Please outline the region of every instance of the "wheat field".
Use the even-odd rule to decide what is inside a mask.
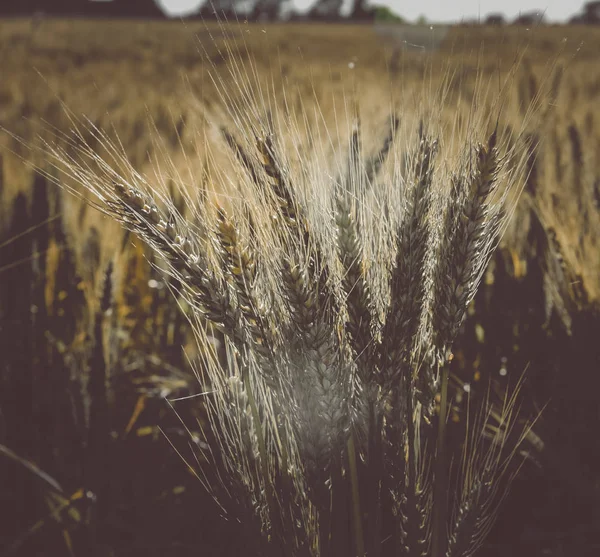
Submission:
[[[256,245],[276,244],[259,211],[245,215],[238,182],[255,167],[243,161],[253,147],[248,122],[258,105],[281,127],[293,121],[295,133],[281,138],[283,151],[300,155],[285,160],[288,175],[302,175],[304,153],[314,153],[325,176],[335,176],[356,159],[353,146],[388,173],[381,145],[389,141],[406,149],[407,166],[431,149],[441,161],[453,160],[476,130],[483,154],[495,150],[495,137],[517,138],[506,150],[508,160],[519,160],[508,223],[499,246],[481,271],[480,286],[463,318],[449,366],[448,439],[458,456],[469,447],[460,433],[471,421],[470,400],[503,400],[524,374],[520,406],[524,435],[518,445],[513,489],[499,508],[498,520],[478,552],[482,555],[594,555],[600,546],[597,412],[600,318],[600,70],[597,64],[600,30],[586,26],[523,28],[453,27],[437,46],[434,29],[423,30],[415,46],[366,25],[285,25],[63,21],[0,20],[0,474],[8,479],[1,495],[0,553],[10,555],[195,555],[268,554],[249,542],[255,530],[277,540],[267,482],[257,488],[255,516],[244,507],[225,509],[202,484],[222,493],[219,467],[228,459],[210,454],[223,429],[205,399],[204,368],[229,358],[220,330],[198,336],[206,321],[193,322],[194,301],[181,294],[185,277],[136,236],[136,226],[126,230],[91,207],[116,175],[155,194],[157,212],[169,207],[179,228],[185,216],[197,230],[218,230],[226,253],[236,253],[237,231],[255,239],[231,261],[234,282]],[[372,509],[323,525],[322,497],[308,473],[308,491],[295,497],[303,521],[330,532],[328,541],[316,534],[301,543],[303,529],[290,524],[298,550],[284,537],[280,554],[317,546],[322,555],[418,554],[393,539],[393,520],[373,527]],[[319,178],[311,178],[296,203],[307,205],[314,221],[331,200],[319,193]],[[349,483],[352,497],[334,499],[334,506],[357,508],[352,474],[367,470],[357,434],[358,472],[349,466],[331,482]],[[199,201],[231,212],[237,218],[194,216],[189,203]],[[279,166],[272,150],[258,150],[269,177]],[[383,239],[369,257],[393,268]],[[431,423],[446,404],[432,386]],[[448,140],[435,146],[423,125]],[[395,199],[389,192],[371,202],[377,207]],[[264,452],[255,425],[248,440]],[[103,173],[102,160],[110,160],[116,174]],[[125,208],[140,204],[127,189]],[[410,151],[414,138],[421,134],[420,150]],[[277,472],[262,470],[257,477],[276,477]],[[244,195],[262,199],[248,186]],[[88,166],[72,162],[83,154]],[[338,387],[352,399],[350,386]],[[364,540],[355,530],[365,524]],[[439,178],[443,190],[452,181]],[[208,462],[207,476],[198,472]]]

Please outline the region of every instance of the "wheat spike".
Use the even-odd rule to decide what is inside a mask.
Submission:
[[[289,107],[255,82],[252,70],[232,63],[233,91],[220,91],[229,110],[227,125],[220,122],[206,148],[215,170],[210,179],[223,198],[192,194],[179,184],[186,213],[150,179],[138,173],[106,135],[89,123],[82,126],[106,147],[101,157],[79,132],[63,147],[46,142],[45,154],[65,175],[64,187],[82,196],[68,180],[73,180],[94,196],[94,204],[143,240],[164,262],[166,271],[180,283],[179,294],[191,307],[189,318],[202,355],[198,374],[211,386],[205,403],[215,437],[213,455],[205,455],[218,470],[231,508],[253,516],[246,525],[259,555],[338,555],[342,549],[360,557],[381,555],[388,535],[404,555],[471,556],[491,525],[501,482],[512,478],[509,463],[523,437],[510,444],[507,433],[516,419],[514,398],[508,403],[495,445],[486,448],[480,438],[487,423],[480,425],[463,463],[459,494],[452,498],[453,516],[447,520],[446,499],[438,496],[448,490],[444,441],[448,392],[447,362],[471,301],[522,187],[528,154],[522,132],[515,139],[490,128],[483,116],[453,152],[455,138],[424,109],[416,131],[395,114],[373,157],[363,155],[362,123],[355,118],[350,134],[346,166],[338,162],[338,145],[330,139],[310,152],[300,141],[300,122],[307,122],[306,111],[291,117]],[[226,357],[220,360],[209,340],[215,329],[222,334]],[[311,143],[318,144],[321,131],[308,125]],[[439,417],[434,418],[435,396],[441,394]],[[438,449],[436,441],[432,420],[438,422]],[[215,163],[222,155],[230,166]]]

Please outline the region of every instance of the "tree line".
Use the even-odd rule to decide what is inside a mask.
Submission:
[[[295,11],[292,0],[204,0],[203,4],[188,18],[212,19],[216,18],[233,20],[237,17],[258,21],[292,20],[296,19],[309,20],[334,21],[342,19],[402,21],[399,17],[392,13],[388,7],[370,5],[367,0],[353,0],[349,13],[343,13],[344,0],[315,0],[308,12],[301,14]],[[0,16],[29,16],[34,15],[92,17],[133,17],[151,19],[166,19],[166,15],[154,0],[9,0],[0,2]],[[600,24],[600,1],[595,0],[586,3],[580,13],[574,15],[568,22],[576,24]],[[522,14],[511,23],[519,25],[540,25],[544,23],[544,12],[540,10]],[[474,24],[503,25],[508,23],[502,14],[491,14],[482,21],[467,22]]]
[[[360,19],[374,19],[375,8],[369,7],[366,0],[354,0],[349,14],[342,15],[343,0],[317,0],[306,14],[300,14],[295,12],[292,0],[219,0],[206,0],[197,11],[187,17],[194,18],[212,19],[218,17],[232,19],[241,15],[248,19],[255,20],[303,19],[324,20],[334,20],[343,18]],[[106,17],[132,17],[162,19],[167,17],[155,0],[36,0],[21,0],[17,2],[0,2],[0,16],[18,16],[40,14],[51,16]]]

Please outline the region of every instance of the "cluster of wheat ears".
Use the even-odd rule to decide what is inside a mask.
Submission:
[[[205,442],[195,445],[198,466],[182,454],[221,507],[243,529],[248,555],[364,556],[391,555],[470,556],[481,546],[518,465],[513,461],[528,426],[516,427],[517,398],[511,393],[495,407],[486,399],[467,420],[465,436],[457,451],[448,441],[449,369],[454,341],[524,183],[528,159],[532,156],[525,134],[503,130],[495,123],[502,104],[498,102],[495,113],[474,114],[459,145],[453,130],[437,126],[431,113],[391,115],[375,152],[366,157],[361,138],[363,124],[351,115],[346,146],[325,139],[320,147],[294,141],[313,120],[305,111],[293,117],[285,110],[275,110],[272,95],[252,80],[252,72],[236,67],[234,84],[240,96],[232,103],[223,89],[230,124],[217,126],[220,137],[209,146],[229,159],[226,167],[214,164],[195,188],[181,188],[184,203],[177,203],[128,163],[121,147],[92,125],[44,145],[45,154],[62,174],[47,174],[78,195],[84,190],[95,195],[93,204],[141,238],[162,260],[190,319],[201,356],[197,369],[207,387],[202,397],[211,423]],[[320,132],[307,130],[313,140]]]

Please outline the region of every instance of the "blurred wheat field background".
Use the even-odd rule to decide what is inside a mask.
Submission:
[[[436,50],[412,49],[368,26],[233,24],[226,42],[218,25],[48,20],[35,27],[27,20],[0,21],[0,146],[0,468],[2,475],[0,550],[11,555],[228,555],[243,551],[238,524],[226,521],[173,449],[203,442],[200,430],[208,425],[201,397],[175,406],[192,433],[192,438],[164,399],[186,397],[202,391],[189,363],[198,351],[184,313],[170,291],[178,286],[160,272],[161,265],[139,240],[52,183],[45,174],[60,177],[41,152],[27,147],[42,138],[65,143],[76,116],[119,140],[130,163],[154,185],[183,206],[182,185],[191,190],[210,179],[210,168],[226,173],[229,159],[205,144],[222,142],[215,130],[231,123],[223,106],[238,103],[230,69],[253,72],[266,89],[272,88],[280,106],[300,107],[330,130],[332,145],[347,143],[354,112],[364,125],[364,150],[375,152],[394,112],[413,130],[419,125],[407,107],[426,104],[440,88],[446,95],[438,117],[440,126],[456,126],[457,136],[469,129],[469,111],[475,102],[488,103],[508,75],[510,88],[499,116],[501,129],[520,130],[535,99],[543,103],[536,123],[524,131],[538,154],[530,160],[526,184],[511,224],[489,267],[454,350],[451,421],[465,422],[466,392],[485,389],[489,380],[499,392],[528,369],[524,393],[531,412],[546,406],[524,450],[527,459],[481,555],[596,555],[600,546],[598,405],[600,270],[600,70],[597,63],[600,30],[590,27],[491,28],[452,27]],[[91,134],[85,140],[105,154],[103,143]],[[311,137],[301,137],[298,142],[309,150]],[[423,47],[431,40],[424,29]]]

